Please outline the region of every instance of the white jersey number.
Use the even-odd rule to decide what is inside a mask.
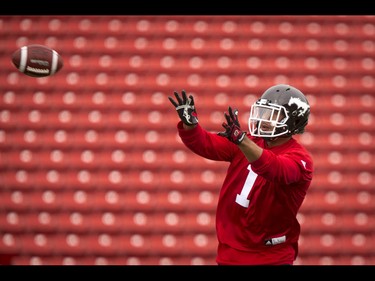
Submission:
[[[252,188],[257,177],[257,174],[251,170],[251,165],[248,165],[247,170],[248,168],[249,172],[243,187],[240,194],[237,194],[236,199],[236,203],[246,208],[248,207],[250,202],[247,198]]]

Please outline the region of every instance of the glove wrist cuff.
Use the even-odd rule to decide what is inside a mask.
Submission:
[[[245,137],[246,133],[240,130],[235,130],[233,133],[234,138],[232,138],[232,141],[236,144],[241,144]]]

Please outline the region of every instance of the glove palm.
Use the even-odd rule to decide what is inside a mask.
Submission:
[[[175,107],[178,114],[183,123],[189,126],[195,125],[198,124],[197,112],[196,112],[193,95],[190,95],[188,99],[186,93],[183,89],[181,93],[182,98],[177,92],[174,92],[177,102],[171,97],[168,97],[170,101]]]

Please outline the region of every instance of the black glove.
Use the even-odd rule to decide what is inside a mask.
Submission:
[[[188,99],[186,94],[184,90],[182,90],[182,99],[177,92],[174,92],[174,94],[178,102],[178,104],[172,97],[168,97],[170,101],[175,107],[178,114],[183,123],[189,126],[190,126],[198,124],[198,122],[197,113],[195,108],[193,96],[191,94]]]
[[[243,140],[246,135],[246,132],[242,131],[238,120],[238,111],[236,108],[233,113],[231,106],[228,109],[229,115],[226,113],[224,113],[227,123],[223,122],[222,125],[224,127],[225,131],[221,132],[218,133],[219,136],[222,136],[227,138],[232,142],[236,144],[240,144]]]

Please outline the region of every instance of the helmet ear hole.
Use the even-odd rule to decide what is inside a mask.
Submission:
[[[303,133],[306,125],[307,125],[307,121],[303,122],[301,121],[303,120],[296,120],[294,124],[294,128],[297,128],[294,130],[294,134],[299,134]]]

